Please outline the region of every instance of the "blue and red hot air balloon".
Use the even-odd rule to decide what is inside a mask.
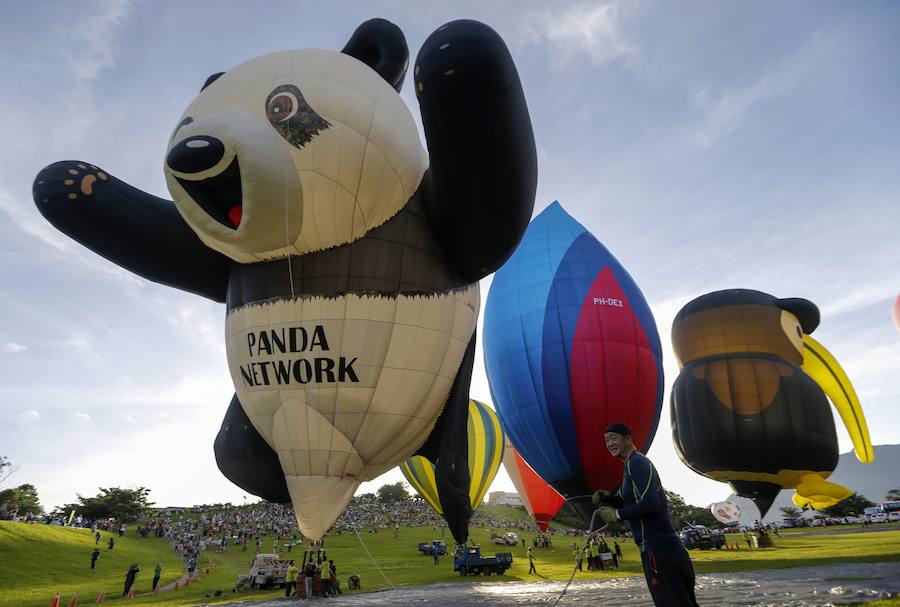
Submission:
[[[632,430],[635,446],[644,451],[650,446],[658,424],[664,387],[660,341],[653,316],[638,286],[610,252],[555,201],[532,221],[516,252],[494,277],[485,310],[484,333],[485,363],[493,398],[509,439],[534,470],[588,519],[592,510],[590,495],[596,489],[613,490],[622,480],[622,466],[602,445],[604,427],[613,422],[625,423]]]

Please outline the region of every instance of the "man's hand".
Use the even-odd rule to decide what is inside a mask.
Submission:
[[[606,524],[616,523],[619,519],[616,509],[612,507],[608,506],[601,506],[598,510],[600,516]]]
[[[592,501],[595,506],[606,505],[611,504],[616,493],[609,491],[599,490],[594,493],[592,497]]]

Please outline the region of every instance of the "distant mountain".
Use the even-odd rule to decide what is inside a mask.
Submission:
[[[853,452],[841,454],[835,471],[828,480],[841,484],[877,503],[884,501],[886,493],[891,489],[900,487],[900,445],[876,445],[874,449],[874,461],[870,464],[861,464]],[[782,520],[781,507],[794,506],[792,499],[795,490],[785,490],[780,492],[763,522],[773,522]],[[758,510],[752,501],[732,494],[729,498],[731,502],[739,505],[741,509],[741,524],[752,524],[758,517]]]

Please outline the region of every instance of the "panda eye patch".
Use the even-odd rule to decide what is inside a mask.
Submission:
[[[285,84],[277,87],[267,96],[265,104],[266,116],[273,128],[289,143],[298,148],[303,147],[321,132],[331,127],[330,123],[321,116],[310,106],[297,86],[290,84]]]
[[[276,123],[281,122],[289,119],[297,113],[298,105],[296,97],[292,94],[287,92],[283,92],[272,97],[268,103],[267,110],[267,116],[271,123]]]

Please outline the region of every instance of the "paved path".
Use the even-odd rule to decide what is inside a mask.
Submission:
[[[761,571],[731,574],[710,574],[698,576],[697,591],[699,605],[721,607],[741,607],[751,605],[764,605],[768,607],[805,607],[855,604],[900,593],[900,563],[855,563],[849,564]],[[502,582],[498,583],[475,583],[443,584],[359,594],[351,594],[346,591],[339,597],[326,599],[316,598],[314,602],[333,606],[362,607],[433,604],[457,607],[541,606],[552,607],[564,586],[563,582]],[[560,607],[577,606],[612,606],[635,607],[652,605],[643,578],[625,578],[574,582],[560,602]],[[304,605],[296,599],[283,599],[229,603],[230,607],[284,607],[289,604]]]

